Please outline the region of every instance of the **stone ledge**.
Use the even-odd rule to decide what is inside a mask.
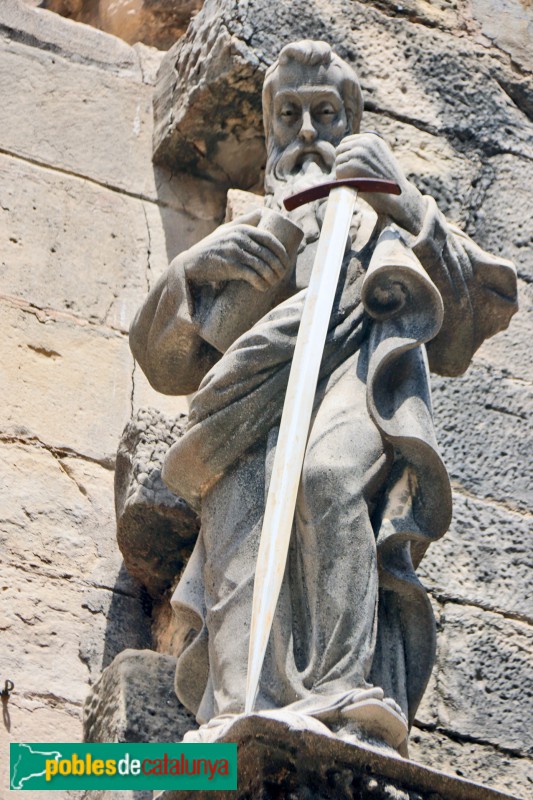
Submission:
[[[372,746],[349,744],[329,736],[306,730],[294,730],[280,720],[253,715],[237,720],[222,741],[238,742],[239,763],[238,792],[191,792],[168,790],[156,795],[156,800],[183,800],[188,797],[195,800],[218,800],[224,798],[243,800],[250,798],[289,798],[293,800],[419,800],[510,800],[511,795],[408,761]]]

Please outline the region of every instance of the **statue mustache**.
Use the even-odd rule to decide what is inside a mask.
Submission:
[[[333,168],[335,163],[336,153],[335,147],[329,142],[319,140],[311,144],[307,144],[297,141],[291,142],[281,153],[275,167],[274,173],[277,178],[282,178],[294,173],[300,165],[304,155],[317,155],[324,164],[325,168],[330,172]]]

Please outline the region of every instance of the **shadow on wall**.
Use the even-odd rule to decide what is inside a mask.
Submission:
[[[125,649],[148,649],[152,648],[151,625],[152,603],[146,590],[133,578],[128,573],[123,563],[119,571],[112,591],[93,588],[87,590],[83,604],[94,616],[94,623],[88,635],[84,636],[80,644],[80,658],[89,668],[91,685],[98,679],[103,669],[110,665],[114,658]]]

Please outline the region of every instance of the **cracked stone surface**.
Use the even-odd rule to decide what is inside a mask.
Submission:
[[[508,154],[488,158],[484,163],[479,179],[477,208],[472,211],[468,232],[477,241],[482,241],[491,251],[501,250],[504,241],[506,255],[515,262],[520,277],[530,285],[533,281],[533,264],[531,258],[531,251],[533,244],[533,233],[530,222],[530,205],[531,199],[528,187],[533,184],[533,163],[530,159]]]
[[[117,538],[127,569],[157,598],[174,582],[191,550],[199,529],[199,519],[185,501],[168,490],[160,477],[163,460],[169,448],[183,432],[187,419],[185,415],[170,419],[154,409],[140,409],[126,426],[118,448],[115,479],[115,500],[117,520]]]
[[[533,785],[533,763],[530,759],[518,757],[493,747],[468,741],[455,740],[444,734],[433,730],[422,730],[414,728],[409,741],[410,758],[422,764],[433,764],[438,768],[448,773],[468,778],[476,775],[478,780],[488,787],[504,792],[511,791],[519,797],[528,798]]]
[[[123,192],[161,203],[163,207],[182,213],[184,219],[210,216],[216,219],[223,215],[224,196],[220,189],[195,180],[189,176],[175,177],[167,170],[153,167],[151,161],[152,139],[152,82],[155,72],[148,48],[130,47],[115,37],[60,17],[48,11],[27,9],[17,0],[4,0],[0,5],[0,72],[10,76],[4,87],[4,102],[0,108],[1,148],[21,158],[76,175]],[[163,210],[162,215],[168,218],[170,212]]]
[[[121,559],[113,540],[115,524],[112,508],[113,500],[113,472],[97,464],[78,457],[60,455],[30,442],[16,442],[0,444],[0,480],[4,491],[0,515],[0,545],[3,563],[30,572],[42,571],[50,578],[89,582],[96,586],[113,588],[121,565]],[[117,588],[124,593],[134,594],[138,589],[126,573]]]
[[[127,332],[131,320],[146,291],[146,265],[149,249],[146,221],[141,201],[108,190],[82,179],[62,175],[1,155],[0,160],[0,190],[2,201],[1,231],[10,246],[1,254],[0,275],[3,294],[31,297],[32,302],[42,307],[68,311],[74,315]],[[95,247],[95,232],[98,236],[98,247]],[[72,266],[84,265],[79,269]]]
[[[197,726],[193,718],[177,700],[174,689],[175,658],[143,649],[138,650],[126,649],[106,668],[86,699],[84,715],[84,740],[88,742],[180,742],[187,731]]]
[[[138,650],[126,649],[118,655],[104,671],[86,699],[84,710],[84,742],[180,742],[187,731],[197,726],[193,718],[178,701],[174,689],[175,658],[144,649]],[[88,791],[82,796],[85,800],[152,800],[152,791],[133,790],[120,792],[114,791]]]

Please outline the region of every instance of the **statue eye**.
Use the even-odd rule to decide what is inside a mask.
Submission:
[[[337,113],[334,107],[330,103],[325,103],[318,107],[318,108],[315,112],[316,115],[326,121],[330,121]]]
[[[296,108],[292,105],[283,105],[279,113],[280,117],[286,121],[290,121],[294,120],[297,114]]]

